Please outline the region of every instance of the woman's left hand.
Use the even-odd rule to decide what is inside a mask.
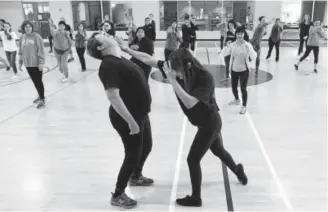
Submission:
[[[164,63],[164,68],[163,66],[164,72],[165,72],[167,76],[170,81],[171,82],[175,80],[176,80],[176,73],[173,69],[172,71],[171,64],[169,61]]]
[[[41,71],[42,72],[44,68],[44,64],[40,64],[38,67],[40,72]]]

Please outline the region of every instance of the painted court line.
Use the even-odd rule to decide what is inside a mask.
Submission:
[[[289,211],[294,211],[294,210],[288,198],[282,183],[278,176],[277,172],[276,172],[274,167],[265,148],[262,140],[255,126],[249,113],[247,112],[245,113],[246,117],[253,131],[257,142],[264,157],[266,162],[267,162],[269,169],[278,188],[278,191],[285,205]]]
[[[176,163],[175,171],[174,176],[171,192],[170,203],[169,207],[169,211],[171,212],[175,211],[175,207],[177,196],[177,192],[178,186],[182,160],[183,148],[185,139],[186,127],[187,123],[187,119],[185,115],[183,113],[184,118],[183,119],[182,129],[180,139],[180,143],[177,156]],[[195,45],[195,48],[194,55],[196,58],[196,54],[198,43],[196,41]]]

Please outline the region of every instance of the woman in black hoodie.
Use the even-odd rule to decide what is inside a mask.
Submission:
[[[115,36],[116,32],[115,31],[114,24],[109,21],[105,21],[102,25],[103,27],[103,31],[112,36]]]
[[[148,54],[152,56],[154,52],[154,47],[153,43],[145,34],[145,29],[142,27],[138,27],[136,31],[136,36],[132,43],[129,46],[131,49],[142,52]],[[151,66],[147,65],[133,57],[131,59],[132,63],[133,62],[143,69],[147,80],[148,81],[151,70]]]
[[[303,48],[304,42],[306,46],[309,34],[309,30],[311,25],[311,21],[309,15],[307,14],[305,14],[302,22],[301,22],[299,26],[300,32],[299,34],[300,38],[300,42],[298,52],[298,56],[300,56],[303,51]]]

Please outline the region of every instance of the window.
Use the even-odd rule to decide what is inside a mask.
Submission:
[[[131,2],[113,1],[108,1],[105,0],[101,1],[72,1],[73,19],[74,25],[74,29],[77,30],[79,22],[84,22],[86,25],[86,29],[91,30],[100,30],[100,26],[103,21],[108,20],[112,21],[117,31],[126,31],[131,20],[133,15],[132,6]]]
[[[222,21],[223,12],[222,1],[192,1],[191,4],[191,15],[196,19],[196,23],[194,24],[198,25],[199,30],[204,31],[212,31],[217,30],[219,29],[215,26],[218,24]]]

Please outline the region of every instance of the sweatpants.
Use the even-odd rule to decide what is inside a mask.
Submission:
[[[16,58],[17,53],[16,51],[8,52],[10,51],[5,51],[6,56],[8,61],[10,65],[13,69],[14,73],[17,74]]]
[[[78,55],[82,70],[85,70],[86,69],[86,65],[84,55],[86,48],[80,48],[76,47],[76,50]]]
[[[218,114],[213,115],[211,119],[208,127],[199,127],[190,149],[187,160],[190,173],[191,182],[192,186],[192,196],[197,198],[201,198],[201,193],[202,175],[200,163],[202,159],[206,152],[210,149],[214,155],[221,159],[222,162],[227,165],[230,170],[237,175],[237,166],[232,157],[224,148],[223,145],[222,137],[221,133],[222,123],[220,115]]]
[[[140,130],[139,134],[134,135],[130,135],[130,130],[127,122],[110,106],[109,114],[110,120],[114,128],[120,136],[124,146],[125,154],[124,160],[118,175],[115,193],[124,193],[127,186],[128,180],[132,177],[136,178],[142,175],[143,167],[148,156],[151,151],[152,147],[152,136],[150,122],[148,114],[140,117],[134,117],[139,126]]]
[[[300,58],[300,62],[301,62],[306,58],[308,57],[311,51],[313,51],[314,57],[314,63],[316,64],[318,63],[319,47],[320,46],[308,46],[307,45],[306,50],[303,56]]]
[[[248,95],[247,92],[247,86],[249,75],[249,70],[247,70],[240,72],[236,72],[232,70],[231,74],[231,78],[232,90],[234,96],[236,100],[239,100],[238,89],[238,83],[240,80],[240,84],[242,96],[242,105],[246,108]]]
[[[305,47],[307,47],[307,42],[308,38],[306,39],[305,39],[302,37],[300,37],[300,41],[299,45],[298,54],[299,56],[303,51],[303,47],[305,43]]]
[[[38,93],[39,98],[42,100],[46,99],[45,98],[44,93],[44,87],[42,79],[43,72],[38,69],[40,68],[36,67],[27,67],[27,71]]]

